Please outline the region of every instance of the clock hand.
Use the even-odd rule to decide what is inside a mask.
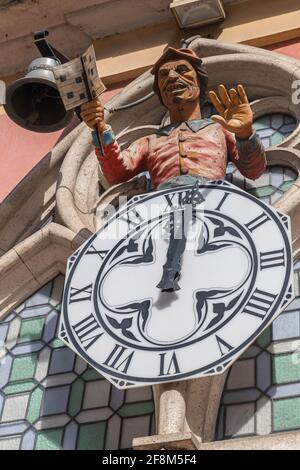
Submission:
[[[181,289],[177,282],[180,276],[181,264],[181,259],[186,246],[186,237],[184,231],[184,221],[185,209],[171,213],[170,222],[170,241],[167,252],[167,257],[166,262],[163,267],[163,274],[161,279],[157,286],[159,288],[164,292],[171,292]]]
[[[157,287],[163,291],[171,292],[181,289],[177,282],[180,276],[182,256],[186,247],[186,233],[185,220],[187,216],[187,207],[191,205],[192,211],[196,206],[196,205],[204,200],[199,192],[199,185],[197,181],[190,191],[188,191],[182,203],[182,209],[171,213],[170,222],[170,241],[168,249],[166,262],[163,267],[163,275],[160,282],[158,283]]]

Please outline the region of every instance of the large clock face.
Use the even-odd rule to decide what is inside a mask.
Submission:
[[[289,218],[224,180],[154,192],[135,197],[119,209],[114,216],[69,259],[63,303],[60,337],[77,353],[119,388],[145,385],[222,373],[293,299],[292,264]],[[161,280],[173,270],[177,271],[176,289],[162,289]]]

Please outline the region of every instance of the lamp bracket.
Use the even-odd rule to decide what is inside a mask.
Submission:
[[[42,57],[47,57],[52,58],[58,61],[62,64],[68,62],[69,58],[64,55],[56,49],[47,41],[47,37],[49,36],[49,31],[47,30],[42,30],[33,33],[34,43],[37,48],[39,51]]]

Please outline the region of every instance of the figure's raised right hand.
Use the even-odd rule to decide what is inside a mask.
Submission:
[[[104,118],[104,109],[102,104],[99,98],[95,99],[95,100],[84,103],[81,107],[81,111],[80,115],[86,125],[93,129],[97,126],[100,132],[103,132],[107,127]]]

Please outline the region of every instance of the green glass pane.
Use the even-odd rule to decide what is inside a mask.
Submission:
[[[269,129],[269,126],[265,124],[258,121],[257,121],[253,123],[253,127],[258,131],[267,129],[268,127]]]
[[[30,378],[32,378],[34,374],[37,360],[37,354],[33,354],[29,356],[18,357],[14,359],[10,380],[13,381],[22,380]]]
[[[271,138],[271,145],[277,145],[281,143],[284,139],[285,138],[281,133],[277,132],[276,133],[275,132]]]
[[[80,426],[78,438],[77,449],[80,450],[100,450],[104,448],[104,444],[105,430],[106,426],[105,422],[99,422],[101,423],[85,424]]]
[[[272,360],[273,374],[273,383],[279,384],[282,383],[294,382],[300,380],[300,365],[293,360],[294,358],[293,354],[289,354],[285,355],[277,355],[273,356]]]
[[[294,183],[294,181],[285,181],[280,187],[279,189],[284,192],[287,192]]]
[[[259,337],[256,342],[258,346],[259,346],[262,348],[266,348],[271,342],[271,328],[267,328]]]
[[[44,324],[44,318],[36,318],[34,319],[26,320],[22,322],[19,335],[19,342],[24,342],[33,341],[37,340],[41,338]]]
[[[275,400],[273,403],[273,416],[274,430],[276,431],[300,428],[300,397],[295,397],[297,398],[292,398],[280,400]]]
[[[30,391],[37,385],[36,382],[32,381],[27,381],[29,382],[20,383],[16,384],[8,385],[3,389],[6,395],[20,393]]]
[[[58,450],[62,448],[61,446],[62,442],[63,430],[61,429],[57,429],[55,430],[46,431],[40,432],[37,436],[36,444],[35,446],[35,450]]]
[[[32,392],[27,412],[27,420],[32,423],[33,423],[39,418],[40,414],[41,404],[42,406],[43,391],[41,388],[37,388]]]
[[[270,116],[265,116],[258,118],[254,123],[254,128],[258,130],[259,129],[263,129],[272,127],[271,126],[271,120]]]
[[[75,416],[81,409],[84,389],[84,382],[80,379],[78,379],[72,384],[69,404],[68,411],[71,416]]]
[[[266,187],[254,188],[250,189],[248,192],[257,197],[260,198],[269,196],[275,193],[277,189],[272,186],[264,186]]]
[[[139,416],[152,413],[154,411],[153,404],[151,401],[147,401],[149,402],[140,403],[136,403],[124,405],[118,412],[118,414],[122,417],[126,417]]]
[[[54,349],[56,349],[61,348],[66,346],[65,343],[64,343],[59,339],[57,338],[53,340],[50,344],[50,346]]]

